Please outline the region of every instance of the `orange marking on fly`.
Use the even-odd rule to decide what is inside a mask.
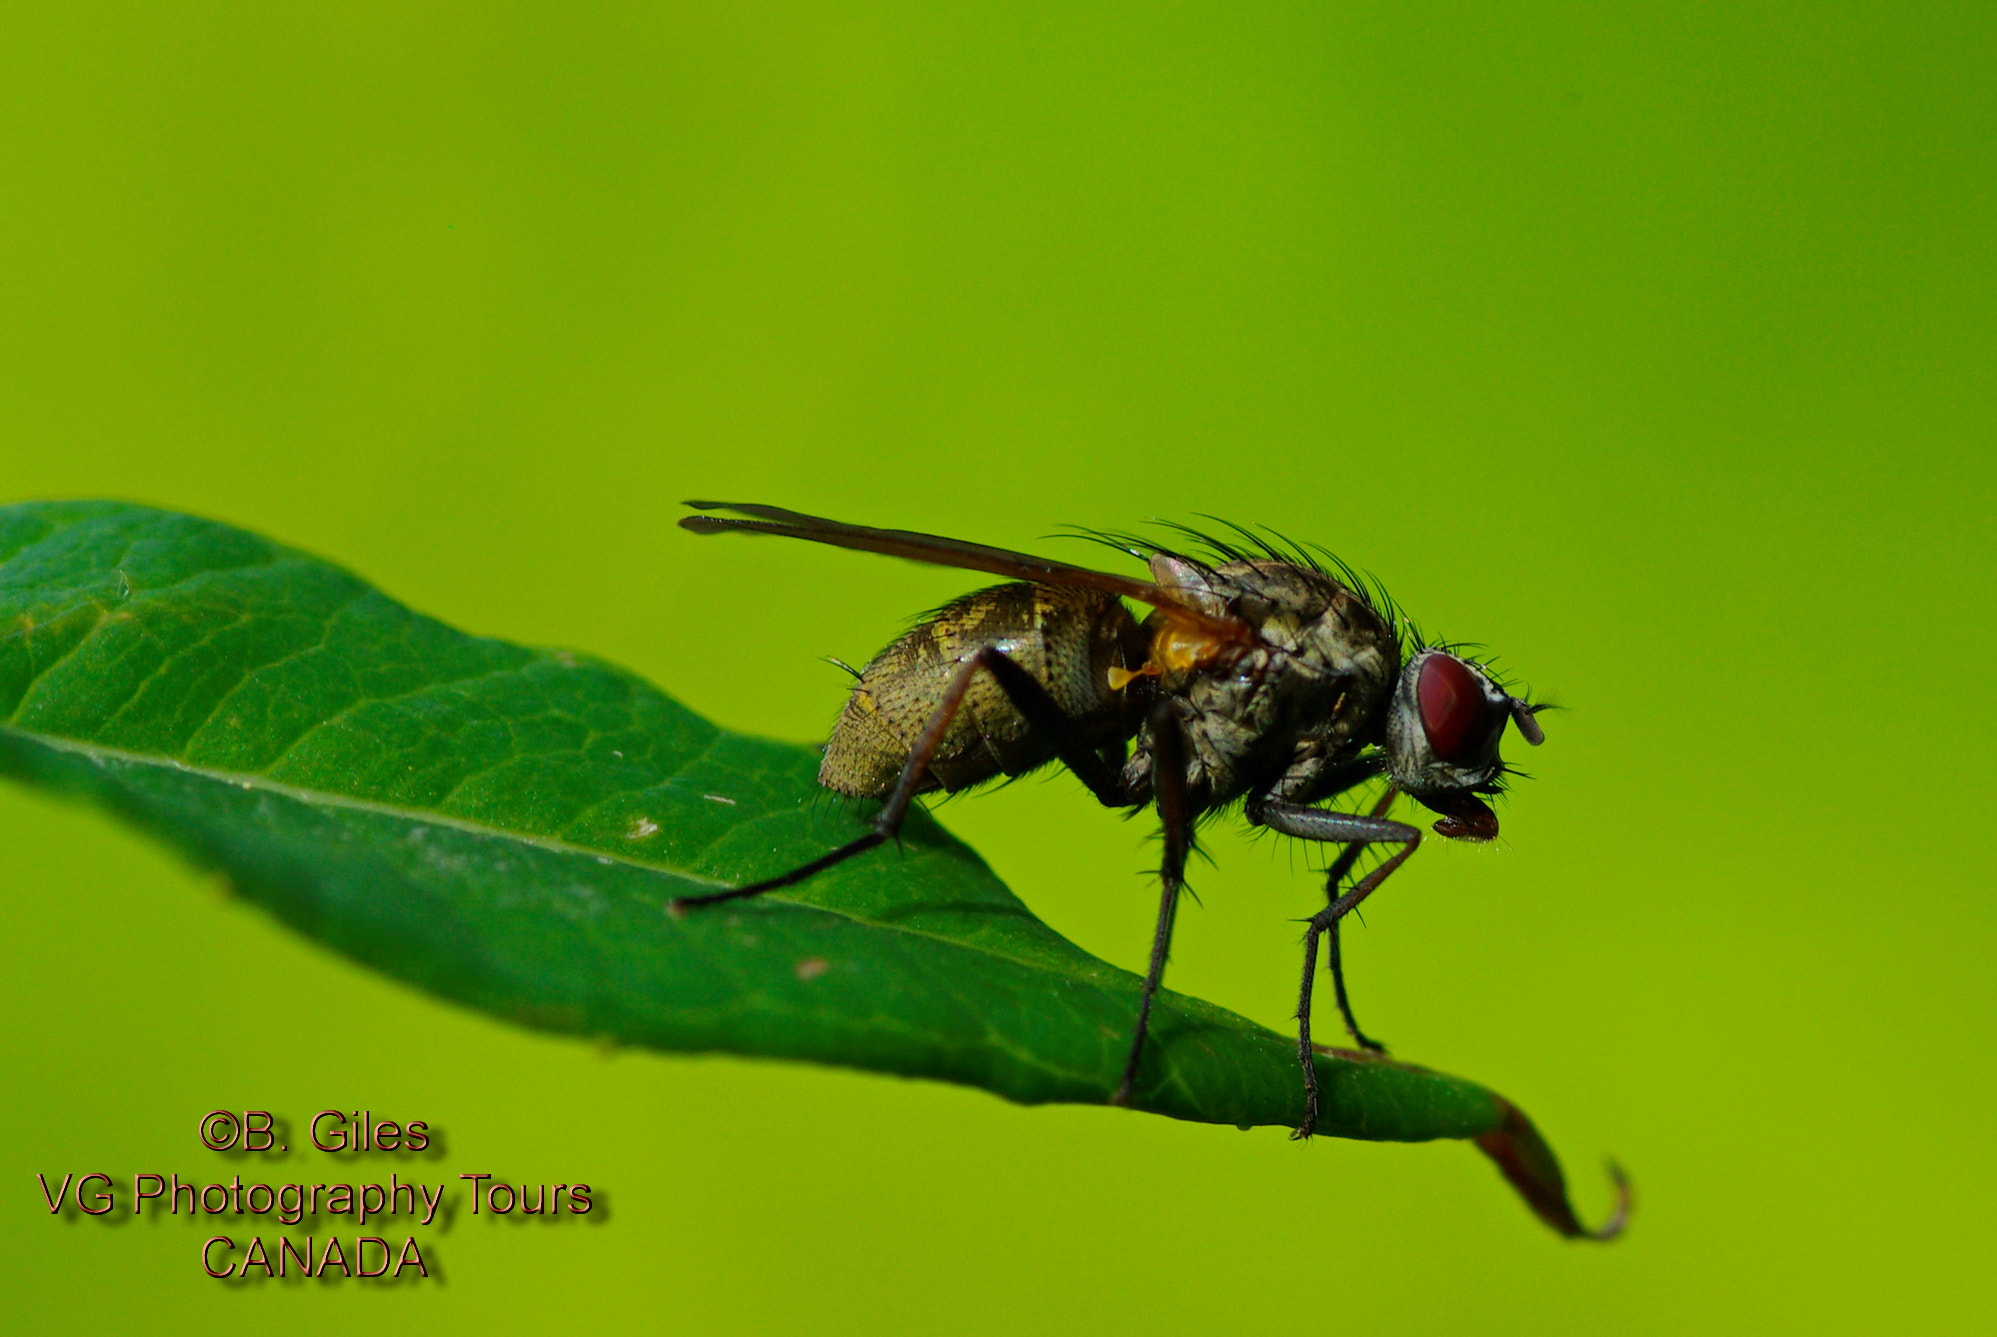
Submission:
[[[1189,671],[1211,666],[1242,648],[1243,637],[1235,635],[1215,635],[1204,626],[1183,621],[1173,616],[1173,610],[1166,610],[1166,623],[1157,633],[1152,644],[1151,661],[1172,671]]]
[[[1175,619],[1174,609],[1160,608],[1167,618],[1165,624],[1154,636],[1149,657],[1143,666],[1135,670],[1112,667],[1107,670],[1107,680],[1112,690],[1122,690],[1138,677],[1158,677],[1167,671],[1186,672],[1207,668],[1225,660],[1241,649],[1240,637],[1213,635],[1201,624]]]
[[[1147,662],[1143,667],[1133,671],[1114,666],[1108,668],[1106,675],[1109,686],[1114,691],[1120,691],[1140,677],[1159,676],[1162,671],[1155,663]]]

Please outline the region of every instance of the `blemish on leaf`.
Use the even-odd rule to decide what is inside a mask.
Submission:
[[[821,957],[814,956],[801,959],[795,966],[795,974],[800,981],[809,981],[825,974],[830,968],[828,961]]]
[[[736,806],[736,800],[725,796],[710,793],[706,793],[702,795],[705,800],[730,806]]]
[[[578,661],[572,652],[565,650],[556,650],[551,657],[557,664],[567,668],[577,667]]]
[[[654,835],[660,830],[659,825],[649,817],[641,815],[634,818],[625,832],[625,838],[629,840],[638,840]]]

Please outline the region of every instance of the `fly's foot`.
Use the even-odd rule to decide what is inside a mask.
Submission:
[[[668,917],[676,922],[686,919],[692,912],[727,902],[737,898],[724,892],[723,894],[682,897],[676,897],[666,902],[665,911]]]
[[[1306,1098],[1304,1119],[1291,1133],[1291,1140],[1306,1141],[1313,1135],[1320,1113],[1320,1094],[1314,1056],[1306,1038],[1303,1048],[1303,1082]]]
[[[1304,1119],[1290,1134],[1291,1140],[1300,1141],[1307,1141],[1314,1135],[1316,1123],[1320,1114],[1318,1094],[1314,1087],[1307,1090],[1306,1110]]]

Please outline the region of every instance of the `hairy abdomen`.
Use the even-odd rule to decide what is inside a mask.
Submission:
[[[881,797],[891,789],[913,746],[962,663],[986,645],[997,647],[1040,682],[1093,748],[1121,741],[1130,735],[1125,693],[1109,686],[1109,669],[1137,669],[1145,658],[1145,637],[1117,597],[1089,590],[1019,583],[981,590],[943,607],[878,654],[861,673],[828,743],[818,779],[829,788],[854,796]],[[1054,755],[989,674],[979,672],[942,741],[921,788],[955,790],[1001,775],[1018,775],[1053,760]]]

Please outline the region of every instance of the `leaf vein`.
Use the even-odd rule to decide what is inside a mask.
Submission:
[[[737,884],[678,866],[657,863],[552,837],[540,836],[444,814],[415,810],[384,802],[288,784],[261,773],[233,772],[160,756],[2,725],[0,730],[56,751],[72,753],[100,763],[111,762],[174,771],[242,789],[255,790],[309,805],[321,805],[424,825],[444,827],[479,837],[512,841],[555,854],[582,857],[721,888]],[[786,913],[827,914],[882,932],[941,942],[1099,987],[1102,981],[1091,974],[1040,958],[1015,955],[978,942],[936,933],[917,926],[864,917],[836,908],[774,893],[735,913],[759,914]]]
[[[250,614],[240,614],[229,622],[215,626],[197,640],[164,655],[156,666],[131,687],[129,694],[97,727],[102,731],[108,732],[143,693],[146,687],[170,669],[176,661],[212,642],[215,637],[252,622]]]
[[[33,673],[23,685],[14,709],[8,717],[10,723],[18,718],[22,709],[26,706],[37,684],[81,651],[84,647],[110,619],[110,612],[101,605],[97,605],[98,618],[91,628],[61,655]],[[28,632],[24,631],[18,635],[27,636]]]
[[[457,677],[433,680],[403,692],[380,696],[364,694],[332,715],[309,725],[264,766],[266,774],[284,761],[300,746],[315,735],[342,722],[363,708],[408,701],[429,693],[449,691],[477,681],[518,673],[529,664],[541,661],[537,657],[524,663],[490,669]]]
[[[310,645],[302,646],[273,660],[246,669],[235,684],[218,699],[196,730],[214,722],[233,699],[260,676],[326,647],[333,625],[346,611],[371,593],[365,586],[357,586],[350,595],[326,611],[322,621],[319,638]]]

